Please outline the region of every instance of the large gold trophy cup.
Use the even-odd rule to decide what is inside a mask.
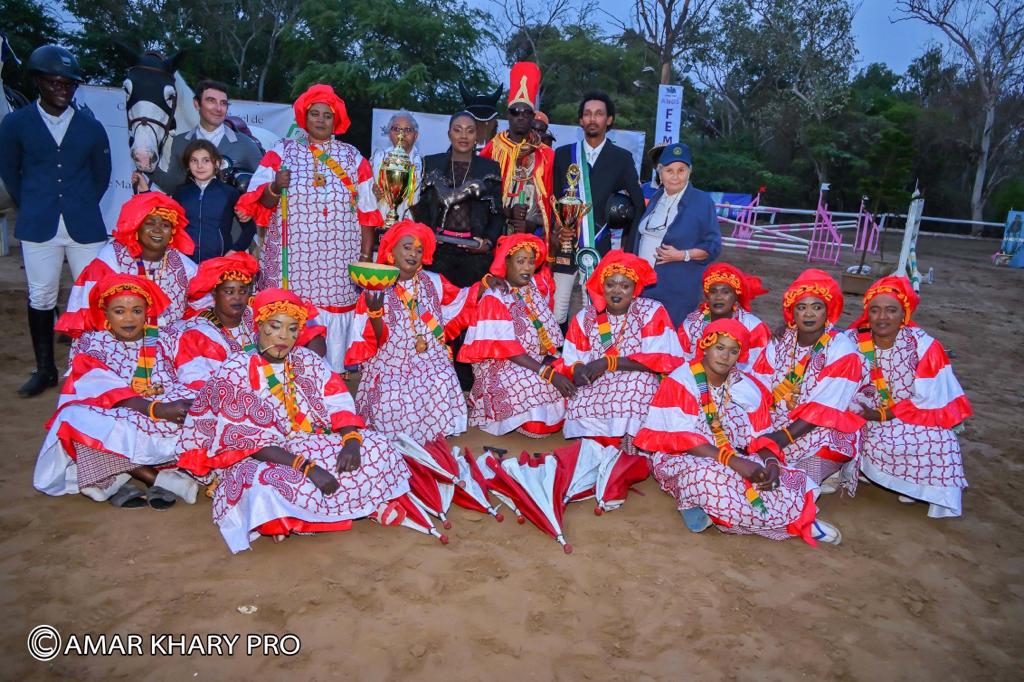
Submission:
[[[560,255],[555,261],[566,260],[565,265],[571,264],[574,243],[578,238],[580,226],[584,218],[593,206],[580,199],[577,187],[581,177],[580,167],[575,163],[570,165],[566,174],[567,189],[564,196],[556,201],[555,197],[551,197],[554,219],[561,241]]]
[[[403,147],[404,133],[399,133],[395,145],[385,156],[379,172],[377,182],[382,192],[384,200],[390,208],[384,222],[384,230],[389,229],[398,219],[398,207],[406,200],[413,171],[413,165],[409,156]]]

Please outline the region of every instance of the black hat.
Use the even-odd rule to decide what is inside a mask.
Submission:
[[[473,95],[461,81],[459,87],[465,110],[478,121],[489,121],[493,119],[497,116],[497,103],[503,91],[503,86],[499,85],[498,89],[492,94]]]
[[[72,53],[58,45],[44,45],[34,50],[27,61],[26,70],[30,73],[37,73],[65,77],[80,83],[84,81],[78,61]]]
[[[606,205],[606,219],[608,226],[614,229],[626,229],[630,227],[634,218],[635,212],[635,208],[630,198],[626,195],[622,193],[613,193],[608,198]]]

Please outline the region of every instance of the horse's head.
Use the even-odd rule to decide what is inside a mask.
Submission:
[[[182,50],[168,59],[158,52],[147,52],[140,54],[120,43],[115,43],[121,52],[128,59],[129,67],[123,86],[126,94],[126,110],[131,154],[138,170],[151,173],[155,169],[166,143],[176,127],[175,112],[178,98],[174,75],[185,54]]]

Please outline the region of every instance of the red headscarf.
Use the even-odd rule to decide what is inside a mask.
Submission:
[[[309,88],[297,98],[293,106],[296,123],[304,130],[308,131],[306,118],[309,109],[313,104],[320,103],[327,104],[331,109],[334,115],[334,128],[333,133],[337,135],[345,133],[351,124],[344,101],[338,96],[330,85],[322,84],[315,84]]]
[[[871,300],[880,295],[889,295],[899,300],[904,312],[903,325],[913,325],[911,318],[919,303],[920,299],[909,280],[902,276],[886,276],[873,283],[865,293],[863,297],[863,311],[860,317],[851,325],[852,330],[868,324],[868,310]]]
[[[113,235],[114,239],[126,247],[132,257],[138,257],[143,250],[138,238],[138,231],[143,222],[150,214],[157,213],[174,224],[169,246],[187,255],[194,253],[194,243],[185,230],[188,221],[183,207],[169,196],[160,192],[153,191],[135,195],[122,206]]]
[[[254,314],[253,328],[258,332],[258,326],[260,322],[278,313],[284,313],[296,319],[300,327],[304,327],[307,320],[317,316],[318,311],[311,303],[304,301],[297,295],[291,291],[278,288],[265,289],[255,296],[252,302]]]
[[[104,313],[107,302],[111,299],[123,295],[133,295],[143,298],[147,305],[146,319],[155,321],[171,302],[162,290],[151,280],[132,275],[122,274],[109,274],[94,285],[89,294],[89,310],[86,319],[86,331],[98,331],[106,328],[106,318]]]
[[[703,290],[706,295],[713,284],[722,283],[729,285],[736,294],[738,304],[745,310],[749,312],[751,308],[751,302],[757,297],[769,292],[763,288],[761,279],[756,276],[747,274],[738,268],[728,263],[718,262],[707,267],[703,276]]]
[[[613,274],[622,274],[635,283],[634,297],[639,297],[645,287],[650,286],[656,283],[657,277],[655,272],[646,259],[618,250],[611,250],[603,257],[586,283],[586,287],[595,308],[599,311],[603,310],[606,306],[603,287],[604,280]]]
[[[221,282],[228,280],[242,281],[249,284],[259,270],[258,262],[246,252],[239,252],[226,256],[213,258],[202,262],[199,266],[197,273],[189,283],[188,296],[188,301],[196,301],[211,293]]]
[[[703,358],[705,349],[717,342],[719,334],[730,337],[740,345],[740,352],[737,362],[742,363],[747,361],[749,357],[749,332],[743,324],[732,318],[723,318],[711,322],[705,327],[697,343],[696,359],[699,361]]]
[[[402,238],[406,236],[411,236],[420,241],[423,247],[422,262],[425,266],[431,264],[436,247],[436,239],[433,231],[426,225],[406,219],[395,223],[391,228],[387,230],[381,238],[378,250],[377,261],[380,263],[393,264],[394,260],[392,252]]]
[[[547,263],[547,249],[543,241],[534,235],[518,233],[500,237],[496,246],[493,260],[489,272],[494,275],[500,277],[506,277],[506,268],[505,261],[508,256],[524,248],[531,248],[535,253],[537,265],[535,270],[538,274]]]
[[[792,326],[794,322],[793,308],[798,301],[806,297],[814,297],[823,300],[826,305],[826,316],[829,323],[834,324],[842,314],[844,301],[840,286],[828,273],[818,269],[805,269],[786,290],[783,297],[783,313],[786,324]]]

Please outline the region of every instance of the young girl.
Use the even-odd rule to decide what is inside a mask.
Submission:
[[[242,233],[237,241],[233,241],[231,235],[235,215],[234,208],[241,194],[236,188],[221,181],[216,175],[223,162],[223,158],[212,143],[203,139],[194,139],[186,146],[183,156],[184,163],[188,170],[189,180],[175,190],[171,196],[184,207],[189,223],[187,231],[196,245],[192,258],[197,263],[235,251],[245,251],[249,246],[255,233],[255,226],[250,220],[242,225]]]

